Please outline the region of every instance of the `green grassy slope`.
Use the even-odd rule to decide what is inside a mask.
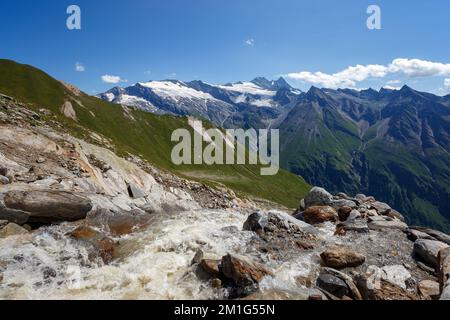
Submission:
[[[111,141],[119,155],[129,153],[141,156],[159,168],[211,185],[224,185],[233,189],[240,195],[252,198],[266,199],[291,208],[297,207],[299,201],[309,191],[310,186],[301,178],[282,170],[275,176],[260,176],[260,166],[246,166],[232,165],[211,166],[203,165],[175,166],[171,161],[171,151],[175,143],[171,143],[171,135],[174,129],[185,128],[190,130],[186,118],[167,116],[158,116],[137,110],[131,110],[128,117],[120,106],[83,94],[77,95],[68,89],[58,81],[36,68],[7,60],[0,60],[0,92],[13,97],[20,101],[28,103],[30,109],[48,108],[64,126],[64,129],[74,136],[90,140],[90,131],[97,133]],[[63,116],[59,110],[65,101],[71,101],[77,114],[78,121],[76,122]]]

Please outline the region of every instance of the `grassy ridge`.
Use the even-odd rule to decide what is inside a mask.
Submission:
[[[159,168],[211,185],[224,185],[236,191],[239,195],[254,198],[266,199],[293,208],[297,207],[299,200],[309,191],[310,187],[302,178],[282,170],[276,176],[260,176],[260,166],[240,165],[229,165],[213,166],[201,165],[175,166],[171,161],[171,150],[175,144],[170,141],[173,130],[180,128],[186,128],[190,130],[186,118],[167,116],[158,116],[138,110],[131,110],[127,116],[121,107],[84,94],[77,95],[68,89],[58,81],[41,71],[33,67],[16,63],[8,60],[0,60],[0,92],[30,104],[30,109],[38,109],[44,107],[52,111],[68,132],[75,136],[89,140],[91,131],[99,134],[111,141],[115,147],[118,154],[130,153],[139,155]],[[65,101],[71,101],[77,114],[77,122],[63,117],[59,109]]]

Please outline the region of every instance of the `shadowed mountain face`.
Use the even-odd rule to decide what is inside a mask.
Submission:
[[[349,193],[360,192],[370,194],[392,204],[399,210],[405,213],[411,223],[426,224],[449,231],[450,209],[448,201],[450,197],[450,99],[415,91],[406,86],[399,91],[383,90],[379,92],[371,90],[358,92],[349,90],[332,90],[312,88],[297,104],[279,125],[282,138],[282,165],[293,172],[306,177],[311,184],[324,186],[336,192],[343,190]]]
[[[198,81],[186,83],[178,81],[153,81],[126,88],[114,88],[100,97],[113,102],[135,106],[151,112],[184,115],[188,114],[204,118],[226,128],[279,128],[281,132],[281,162],[283,167],[305,178],[310,184],[323,186],[334,192],[344,191],[350,194],[362,192],[392,204],[407,216],[410,223],[423,224],[449,231],[450,227],[450,168],[450,96],[440,97],[427,93],[418,92],[406,86],[399,90],[382,89],[378,91],[371,89],[360,91],[345,89],[337,90],[312,88],[305,94],[291,87],[283,78],[273,81],[257,77],[254,81],[222,85],[213,85]]]

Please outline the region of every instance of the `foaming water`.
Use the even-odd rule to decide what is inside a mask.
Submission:
[[[0,271],[3,275],[3,279],[0,283],[0,299],[216,299],[224,297],[225,292],[212,288],[208,283],[198,279],[191,264],[192,259],[198,249],[203,249],[206,257],[219,259],[227,253],[248,254],[248,244],[254,235],[252,232],[240,231],[247,216],[238,212],[218,210],[198,210],[162,218],[142,232],[116,239],[119,243],[118,251],[119,256],[111,265],[94,264],[88,258],[88,247],[64,235],[73,229],[73,225],[67,224],[49,227],[30,235],[18,236],[0,240]],[[301,253],[291,261],[273,261],[259,253],[259,258],[266,262],[275,272],[276,277],[264,279],[261,288],[284,288],[292,290],[296,287],[295,278],[299,276],[308,276],[316,266],[317,253]],[[325,231],[324,236],[329,236]]]

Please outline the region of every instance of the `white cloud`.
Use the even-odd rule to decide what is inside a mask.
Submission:
[[[450,78],[448,78],[444,80],[444,87],[445,89],[450,90]]]
[[[399,58],[401,59],[396,59],[390,64],[389,68],[391,73],[396,73],[398,72],[406,74],[409,77],[420,77],[439,76],[443,76],[450,75],[450,64],[447,64],[417,59],[407,59]]]
[[[249,46],[253,47],[255,44],[255,40],[252,38],[248,39],[245,41],[245,45],[246,44]]]
[[[85,71],[85,67],[83,63],[77,62],[75,65],[75,70],[78,72],[83,72]]]
[[[107,75],[103,75],[101,78],[103,82],[107,83],[116,84],[122,81],[120,76]]]
[[[357,83],[365,80],[369,78],[381,78],[387,75],[388,69],[387,67],[380,65],[359,65],[355,66],[349,67],[339,72],[332,74],[328,74],[321,72],[312,73],[307,71],[296,73],[291,73],[286,76],[292,79],[304,81],[310,83],[330,88],[355,87]]]
[[[383,78],[390,74],[404,75],[411,78],[418,77],[445,76],[450,75],[450,64],[447,64],[416,59],[408,59],[400,58],[394,60],[388,65],[375,65],[377,64],[351,66],[339,72],[333,74],[329,74],[322,72],[316,72],[304,71],[286,74],[289,78],[329,88],[342,88],[347,87],[354,88],[358,83],[368,79],[379,78]],[[391,80],[387,85],[400,83],[400,80]]]

